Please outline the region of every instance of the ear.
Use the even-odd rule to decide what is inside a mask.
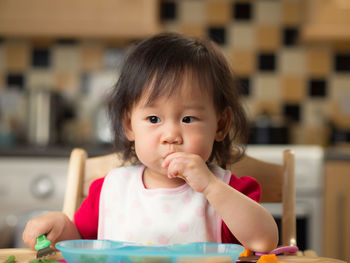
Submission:
[[[123,126],[125,133],[126,138],[130,141],[134,141],[134,133],[132,127],[130,115],[125,115],[123,119]]]
[[[230,108],[228,107],[224,109],[224,111],[218,114],[217,130],[216,133],[215,140],[219,142],[223,140],[225,140],[224,139],[229,131],[231,126],[232,116],[232,112]]]

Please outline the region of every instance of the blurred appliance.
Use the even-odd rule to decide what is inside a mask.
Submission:
[[[28,142],[33,145],[40,146],[45,146],[52,143],[56,140],[58,127],[57,123],[59,115],[63,109],[62,100],[59,94],[55,93],[51,91],[47,88],[32,88],[28,93],[28,124],[27,122],[28,130]]]
[[[289,128],[284,119],[276,116],[270,116],[264,112],[263,114],[256,117],[255,121],[251,124],[250,133],[249,143],[254,144],[279,145],[288,144],[290,140],[290,133]]]
[[[322,148],[318,146],[314,146],[278,145],[274,146],[270,145],[261,145],[257,146],[249,145],[246,152],[253,157],[269,162],[282,164],[282,151],[285,149],[292,149],[295,154],[295,170],[296,204],[295,209],[297,220],[297,244],[300,250],[313,249],[318,255],[322,255],[322,242],[323,204],[323,174],[324,152]],[[262,204],[271,212],[280,228],[282,209],[281,204]]]
[[[68,158],[54,157],[0,157],[0,234],[0,247],[25,247],[22,241],[22,233],[26,223],[31,218],[37,216],[47,211],[60,211],[62,207],[66,181],[66,177],[68,166]]]

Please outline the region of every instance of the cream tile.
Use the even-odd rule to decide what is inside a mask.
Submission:
[[[329,100],[332,105],[331,114],[331,118],[338,126],[343,128],[350,129],[350,76],[340,75],[333,75],[330,80],[329,89],[330,87],[329,94]]]
[[[228,43],[232,48],[237,49],[254,49],[256,45],[256,43],[255,26],[249,23],[240,23],[238,24],[234,24],[229,30],[229,43]]]
[[[283,1],[260,0],[259,1],[255,1],[255,11],[256,19],[259,24],[268,24],[279,25],[281,21],[281,2]]]
[[[254,120],[255,116],[257,116],[256,107],[256,101],[254,99],[248,98],[242,98],[241,102],[246,114],[248,119],[250,120]]]
[[[304,102],[303,106],[303,110],[302,121],[309,126],[318,127],[325,125],[330,116],[330,104],[323,100],[320,99],[316,100],[308,100]]]
[[[53,47],[53,55],[52,53],[53,61],[53,69],[56,71],[61,71],[65,72],[70,71],[77,71],[80,69],[81,63],[81,57],[80,50],[78,45],[57,45]]]
[[[288,49],[284,49],[279,52],[279,59],[278,63],[280,70],[281,73],[285,75],[304,75],[305,73],[305,53],[303,49],[297,48],[290,48]]]
[[[103,55],[103,67],[105,70],[110,69],[115,70],[120,69],[121,65],[122,66],[126,51],[125,49],[117,48],[106,48]]]
[[[92,103],[99,103],[104,100],[105,100],[109,93],[111,89],[114,85],[118,79],[119,76],[116,74],[115,70],[106,70],[102,71],[98,71],[93,73],[89,75],[86,90],[87,88],[87,95]]]
[[[181,23],[188,24],[192,23],[197,24],[206,24],[206,12],[205,1],[199,0],[183,0],[176,3],[178,3],[179,17],[179,21],[181,21]]]
[[[162,28],[164,32],[174,32],[183,33],[180,31],[181,21],[180,22],[180,23],[176,21],[166,21],[162,23]]]
[[[338,101],[332,101],[331,104],[331,114],[330,118],[335,125],[340,128],[349,130],[350,128],[350,105],[349,100],[350,102],[350,97],[348,94],[348,96]]]
[[[329,99],[333,101],[336,100],[340,100],[344,98],[348,98],[349,99],[348,103],[350,107],[350,76],[348,75],[333,74],[330,78],[329,81]]]
[[[55,89],[56,84],[55,81],[54,73],[52,71],[46,70],[29,70],[27,73],[27,79],[26,77],[27,86],[29,89],[42,88]]]
[[[281,100],[281,94],[280,81],[279,77],[273,74],[259,74],[255,76],[254,77],[254,82],[253,97],[258,100],[261,101],[271,101],[275,102]]]

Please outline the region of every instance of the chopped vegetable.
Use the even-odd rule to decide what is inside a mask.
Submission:
[[[9,258],[2,262],[5,263],[11,263],[15,262],[15,257],[16,256],[12,255],[8,257]]]
[[[239,255],[241,257],[245,257],[252,256],[253,255],[252,251],[247,248],[244,249],[246,250]]]
[[[259,261],[258,259],[257,263],[282,263],[282,261],[278,261],[277,256],[274,254],[268,254],[260,256]]]

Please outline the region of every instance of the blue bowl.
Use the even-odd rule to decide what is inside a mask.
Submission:
[[[69,263],[114,263],[119,262],[128,263],[151,262],[149,263],[162,262],[195,262],[194,260],[198,259],[198,262],[203,262],[202,260],[206,258],[215,258],[220,259],[220,262],[235,262],[239,256],[244,250],[242,246],[234,244],[204,243],[198,243],[176,244],[165,246],[158,245],[144,246],[136,243],[124,242],[119,242],[107,240],[70,240],[56,243],[56,248],[60,250],[65,260]]]

